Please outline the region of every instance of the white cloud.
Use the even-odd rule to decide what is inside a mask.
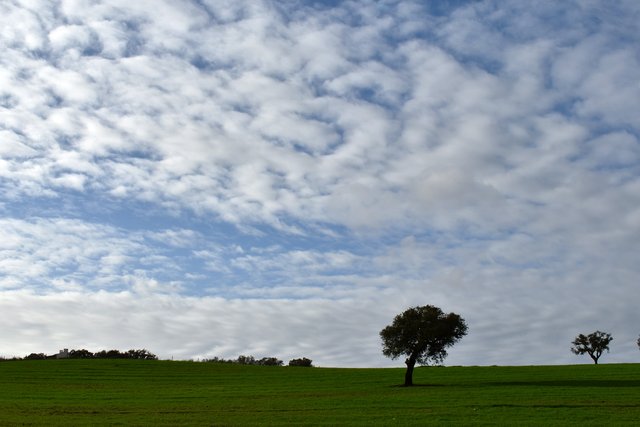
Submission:
[[[17,7],[10,4],[4,4],[0,7],[2,27],[1,37],[6,42],[8,46],[23,46],[31,51],[44,48],[46,38],[42,36],[42,21],[38,19],[37,8],[37,4],[33,9]],[[43,5],[43,11],[48,9]]]
[[[600,136],[589,142],[587,150],[588,154],[585,157],[585,161],[592,169],[605,168],[636,168],[640,163],[640,144],[636,136],[623,131],[610,133]]]
[[[154,252],[152,248],[144,245],[139,237],[126,236],[123,231],[107,226],[86,223],[78,220],[38,218],[30,221],[8,218],[2,218],[0,222],[5,238],[5,242],[0,253],[0,270],[4,276],[3,281],[11,288],[19,287],[24,289],[45,290],[49,288],[49,280],[57,279],[68,282],[83,282],[85,286],[103,288],[122,287],[121,278],[135,271],[137,262],[144,256]],[[68,181],[60,184],[73,187],[72,177]],[[153,264],[147,264],[144,268],[152,268]],[[165,265],[169,270],[172,266]]]
[[[0,148],[0,155],[4,158],[18,158],[31,157],[35,155],[36,151],[22,142],[23,138],[13,132],[5,130],[0,130],[0,138],[3,142]]]
[[[82,25],[61,25],[49,32],[48,36],[51,47],[56,50],[63,50],[73,48],[83,49],[89,47],[92,38],[92,34],[86,26]]]

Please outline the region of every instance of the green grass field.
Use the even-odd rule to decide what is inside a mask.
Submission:
[[[43,361],[9,361],[0,363],[0,426],[25,425],[219,426],[290,425],[296,426],[447,425],[638,425],[640,421],[640,364],[515,367],[433,367],[416,369],[414,380],[417,386],[410,388],[401,387],[404,369],[351,369],[268,367],[186,362],[118,360],[47,360]]]

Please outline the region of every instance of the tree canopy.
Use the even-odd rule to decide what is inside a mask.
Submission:
[[[587,354],[591,357],[595,364],[598,364],[599,359],[605,350],[609,352],[609,343],[614,339],[609,333],[598,331],[596,331],[588,335],[580,334],[572,341],[573,346],[570,351],[577,355]]]
[[[405,376],[405,386],[413,385],[412,376],[416,362],[425,366],[431,362],[436,364],[441,363],[447,355],[446,349],[454,344],[467,333],[467,325],[462,317],[454,313],[445,314],[440,308],[429,305],[410,308],[395,317],[392,324],[384,328],[380,333],[383,345],[383,355],[395,359],[401,356],[406,356],[407,370]]]

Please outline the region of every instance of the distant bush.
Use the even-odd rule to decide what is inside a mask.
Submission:
[[[85,349],[75,350],[75,349],[69,351],[69,358],[78,359],[88,359],[95,358],[95,355],[91,352]]]
[[[253,356],[240,355],[237,359],[227,359],[215,357],[208,359],[203,359],[203,362],[216,363],[224,363],[244,365],[269,366],[282,366],[284,362],[276,357],[264,357],[260,359],[257,359]]]
[[[237,358],[236,363],[242,365],[255,365],[256,363],[255,358],[252,356],[247,356],[241,355]]]
[[[43,353],[32,353],[23,358],[26,360],[43,360],[47,359],[47,356]]]
[[[121,352],[117,350],[103,350],[96,353],[95,354],[95,358],[104,359],[118,359],[125,358],[127,354]]]
[[[258,365],[265,366],[282,366],[284,362],[280,360],[275,357],[264,357],[258,361],[257,362]]]
[[[128,358],[131,359],[150,360],[158,360],[157,356],[151,353],[145,349],[137,350],[132,350],[134,349],[127,351],[127,357],[124,358]]]
[[[312,360],[309,359],[305,357],[301,358],[295,359],[290,360],[288,366],[308,367],[312,367]]]
[[[226,363],[230,364],[232,363],[236,363],[236,360],[228,359],[221,358],[216,356],[217,357],[210,358],[206,358],[202,360],[202,362],[211,363]]]
[[[102,350],[96,353],[92,353],[91,351],[84,349],[75,349],[67,351],[67,350],[62,351],[58,354],[52,355],[47,355],[43,353],[32,353],[25,357],[24,360],[38,360],[62,358],[77,359],[128,359],[151,360],[156,360],[159,358],[154,354],[145,349],[132,349],[125,352],[122,352],[118,350]],[[12,359],[3,359],[6,360],[22,360],[19,358],[14,358]]]

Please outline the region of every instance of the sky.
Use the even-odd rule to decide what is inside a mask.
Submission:
[[[316,366],[365,367],[403,366],[403,361],[384,358],[378,333],[406,308],[430,304],[461,315],[468,323],[468,335],[450,349],[445,365],[510,365],[592,363],[570,352],[571,341],[579,334],[602,330],[615,337],[601,363],[638,362],[640,283],[640,1],[541,1],[498,0],[469,1],[139,0],[5,0],[0,5],[0,354],[6,357],[70,348],[91,350],[145,348],[162,358],[187,359],[253,357],[311,358]]]

